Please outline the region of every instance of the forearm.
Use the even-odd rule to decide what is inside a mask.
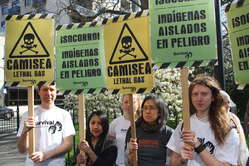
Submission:
[[[87,155],[90,159],[92,162],[92,164],[93,162],[94,164],[97,159],[98,158],[94,151],[90,150],[87,152]]]
[[[136,153],[135,152],[132,152],[128,153],[128,164],[131,166],[133,166],[134,161]]]
[[[125,150],[125,158],[126,166],[128,163],[128,166],[133,166],[133,161],[135,157],[134,155],[136,154],[134,152],[130,152],[128,148],[128,144],[127,147]]]
[[[22,120],[20,124],[20,128],[19,129],[21,133],[20,137],[18,139],[17,143],[17,147],[20,153],[25,153],[29,147],[28,138],[29,132],[32,131],[33,128],[35,128],[35,121],[33,116],[29,116],[27,119],[24,117],[23,116]]]
[[[75,166],[76,166],[87,165],[82,163],[77,162]]]
[[[171,151],[170,160],[170,164],[168,165],[173,166],[180,166],[184,165],[187,161],[188,160],[183,159],[180,154],[179,154],[175,152]]]
[[[205,164],[207,166],[231,166],[231,164],[222,162],[218,160],[207,151],[205,150],[200,153],[199,154],[200,157]],[[184,159],[179,155],[180,156],[176,155],[173,158],[173,155],[170,159],[170,166],[181,166],[185,164],[188,161]]]
[[[206,151],[206,146],[202,144],[198,141],[197,141],[195,145],[195,150],[205,164],[207,166],[231,166],[231,164],[220,161],[214,156],[210,154],[210,153],[207,149]]]
[[[17,146],[19,153],[23,154],[23,153],[27,152],[28,146],[29,148],[28,143],[28,132],[23,132],[20,137],[19,137],[17,142]]]
[[[199,155],[204,163],[206,164],[204,165],[211,166],[231,166],[231,164],[222,162],[218,160],[206,150],[205,150],[201,152],[200,151]]]
[[[181,166],[185,163],[180,160],[182,159],[177,160],[173,159],[173,161],[171,158],[170,162],[170,166]]]

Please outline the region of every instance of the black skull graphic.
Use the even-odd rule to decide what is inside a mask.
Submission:
[[[120,53],[122,53],[122,56],[118,58],[121,59],[127,55],[129,55],[135,58],[136,58],[136,55],[134,55],[131,53],[135,51],[135,48],[132,48],[132,38],[129,36],[124,36],[121,41],[122,47],[122,49],[120,49]]]

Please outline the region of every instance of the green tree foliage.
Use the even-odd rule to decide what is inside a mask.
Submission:
[[[175,122],[175,124],[179,124],[178,123],[182,118],[182,96],[180,78],[180,70],[178,69],[168,68],[170,69],[164,69],[156,70],[154,74],[155,87],[156,89],[155,93],[160,96],[164,99],[168,106],[169,112],[169,118],[170,120]]]
[[[169,119],[177,124],[182,118],[182,100],[180,80],[180,76],[179,69],[161,69],[155,71],[154,74],[155,89],[156,89],[154,93],[162,97],[165,101],[167,103],[170,115]],[[85,95],[85,106],[87,114],[90,114],[91,111],[101,110],[107,113],[109,117],[110,121],[114,118],[121,115],[120,108],[121,102],[120,95],[113,95],[108,92],[104,92],[106,93],[97,94]],[[72,94],[65,96],[64,105],[65,110],[71,110],[72,114],[74,111],[75,120],[77,120],[78,101],[78,97]],[[142,97],[148,93],[141,95]]]
[[[85,106],[86,114],[88,115],[93,111],[101,110],[102,111],[106,112],[109,117],[110,121],[111,120],[116,117],[121,115],[120,108],[120,95],[113,95],[108,92],[104,92],[106,93],[96,94],[89,94],[85,95]],[[78,96],[76,95],[70,94],[65,96],[64,105],[64,109],[65,109],[71,112],[74,116],[74,119],[77,123],[78,117]]]

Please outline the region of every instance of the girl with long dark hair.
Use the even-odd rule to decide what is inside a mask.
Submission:
[[[87,125],[86,134],[86,140],[81,141],[78,148],[72,165],[75,166],[79,166],[80,164],[84,164],[87,166],[113,166],[115,163],[117,155],[117,148],[113,141],[107,139],[107,137],[109,126],[108,120],[106,114],[105,114],[101,111],[95,111],[97,112],[92,112],[92,113],[89,117]],[[79,151],[81,150],[85,152],[85,156],[80,154]]]

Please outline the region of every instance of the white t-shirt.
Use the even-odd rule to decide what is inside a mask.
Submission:
[[[109,131],[109,135],[112,136],[116,137],[116,142],[118,150],[118,155],[116,160],[116,164],[119,166],[125,166],[124,155],[125,155],[124,151],[125,145],[125,139],[127,131],[130,126],[130,121],[125,119],[124,116],[120,116],[112,121],[110,125]]]
[[[239,137],[237,133],[236,129],[232,129],[225,141],[224,145],[218,145],[217,141],[216,141],[212,130],[208,121],[209,120],[203,121],[199,120],[196,116],[196,114],[195,114],[191,116],[190,121],[191,130],[195,132],[198,138],[202,139],[205,142],[203,143],[208,145],[206,149],[220,161],[225,162],[231,163],[233,165],[237,165],[237,161],[239,152]],[[175,130],[172,135],[167,145],[168,148],[177,153],[180,153],[180,148],[184,146],[183,140],[181,139],[182,123],[180,123]],[[188,160],[187,166],[191,166],[206,166],[205,165],[202,160],[198,154],[194,152],[194,160]]]
[[[75,131],[71,117],[70,113],[56,106],[51,109],[47,110],[44,109],[39,106],[35,108],[35,121],[36,125],[35,132],[36,133],[35,138],[36,138],[35,143],[36,152],[44,152],[49,151],[55,148],[63,143],[63,138],[68,136],[75,135]],[[50,159],[39,164],[33,164],[33,163],[27,156],[27,159],[24,166],[61,166],[65,165],[65,159],[64,155],[63,155],[52,159]],[[23,114],[19,129],[16,137],[20,137],[24,126],[24,121],[27,120],[28,116],[28,112],[27,112]]]

